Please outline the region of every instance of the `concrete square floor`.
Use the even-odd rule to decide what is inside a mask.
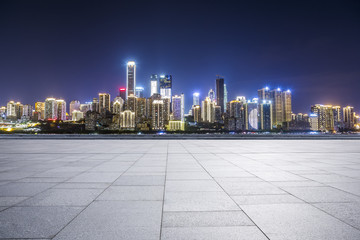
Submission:
[[[0,239],[128,239],[205,240],[209,239],[284,240],[355,240],[360,238],[360,140],[134,140],[66,139],[62,140],[18,139],[0,139]]]

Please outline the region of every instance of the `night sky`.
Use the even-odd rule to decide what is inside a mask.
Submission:
[[[20,101],[25,104],[32,104],[51,96],[65,99],[68,103],[72,100],[90,101],[100,92],[109,92],[114,98],[118,93],[118,87],[125,86],[126,62],[133,59],[137,64],[137,84],[146,88],[145,96],[149,96],[150,74],[173,74],[173,94],[185,93],[187,112],[192,102],[192,92],[199,91],[203,99],[211,87],[215,88],[216,75],[223,75],[229,91],[229,101],[240,95],[250,98],[256,97],[257,89],[267,86],[275,88],[280,87],[293,90],[293,112],[309,112],[311,103],[354,105],[356,112],[360,111],[360,1],[251,1],[251,4],[227,1],[168,1],[163,2],[141,1],[12,1],[0,1],[0,105],[4,105],[10,100]]]

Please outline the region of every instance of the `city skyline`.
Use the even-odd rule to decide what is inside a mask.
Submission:
[[[47,2],[26,2],[2,1],[0,11],[4,20],[1,25],[3,33],[0,42],[2,53],[0,57],[0,75],[3,91],[0,97],[0,102],[3,106],[10,99],[27,103],[39,101],[49,96],[61,97],[68,100],[77,99],[83,102],[89,101],[100,92],[108,92],[113,96],[117,93],[117,89],[126,85],[126,62],[133,59],[137,61],[137,83],[149,91],[148,80],[151,74],[171,74],[173,78],[173,89],[184,93],[187,110],[192,98],[191,93],[197,91],[204,97],[209,90],[215,88],[214,77],[219,74],[224,77],[228,89],[229,99],[239,96],[256,97],[256,89],[266,86],[289,88],[294,92],[294,112],[306,112],[312,104],[320,103],[346,106],[351,105],[358,109],[360,108],[357,92],[360,87],[359,59],[360,47],[356,44],[360,41],[358,12],[359,2],[333,3],[306,2],[295,6],[291,3],[283,2],[276,4],[266,2],[259,6],[255,3],[239,3],[231,2],[227,4],[211,2],[205,6],[200,2],[193,3],[187,2],[181,4],[152,2],[140,3],[136,12],[128,11],[131,7],[131,3],[110,3],[106,5],[99,5],[93,2],[83,1],[55,3]]]

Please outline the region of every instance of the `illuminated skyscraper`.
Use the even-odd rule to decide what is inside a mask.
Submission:
[[[126,88],[124,87],[120,88],[119,89],[119,95],[124,101],[125,102],[127,98],[126,95],[127,97],[126,92]]]
[[[124,101],[121,97],[118,97],[114,99],[113,104],[113,113],[117,115],[121,115],[119,114],[121,113],[123,109],[123,105]]]
[[[194,122],[201,122],[201,107],[198,105],[192,107],[192,111],[194,118]]]
[[[135,112],[133,112],[129,110],[124,110],[126,111],[121,112],[120,117],[120,126],[122,129],[126,129],[131,130],[135,128]]]
[[[319,122],[318,115],[313,113],[314,114],[310,114],[309,119],[310,125],[310,129],[313,131],[318,131],[319,129],[319,124],[318,126]]]
[[[283,122],[290,122],[291,120],[292,108],[291,91],[289,90],[285,91],[282,92],[283,115]]]
[[[318,130],[323,131],[333,131],[334,129],[334,114],[333,109],[331,105],[325,105],[317,104],[312,106],[311,107],[311,113],[317,115],[318,123]]]
[[[136,106],[137,102],[136,98],[137,99],[135,95],[131,94],[132,95],[129,95],[127,100],[126,103],[126,110],[129,110],[133,112],[136,112]]]
[[[45,119],[57,119],[57,108],[56,99],[54,98],[47,98],[45,101]]]
[[[179,95],[181,96],[176,95],[172,97],[172,104],[173,120],[178,120],[183,121],[184,119],[184,94]]]
[[[99,113],[104,114],[108,111],[110,112],[111,108],[110,110],[110,94],[106,93],[99,93]]]
[[[261,130],[271,130],[272,128],[272,106],[271,101],[267,100],[263,100],[259,105],[259,118],[260,126],[259,126]]]
[[[147,103],[146,98],[137,98],[136,101],[137,101],[136,106],[136,114],[135,112],[136,123],[140,123],[144,121],[147,117]]]
[[[69,105],[69,115],[72,116],[72,112],[75,110],[79,111],[80,109],[80,101],[74,100],[75,101],[71,101]]]
[[[164,121],[164,100],[153,100],[152,105],[152,119],[151,126],[153,130],[160,130],[164,129],[165,126]]]
[[[283,102],[282,96],[282,92],[280,88],[278,88],[271,91],[270,92],[270,99],[272,104],[272,108],[273,114],[272,113],[273,121],[273,126],[276,127],[282,126],[282,125],[284,121]]]
[[[172,92],[172,75],[160,75],[160,80],[159,78],[160,84],[160,93],[163,99],[164,98],[169,98],[171,102]]]
[[[62,99],[56,99],[56,110],[57,114],[56,119],[58,120],[62,120],[62,121],[66,120],[66,102]]]
[[[72,113],[72,121],[78,121],[84,118],[84,113],[80,111],[76,110],[75,109]]]
[[[92,111],[99,112],[99,100],[97,98],[93,98],[92,105]]]
[[[16,118],[17,114],[16,116],[16,103],[13,101],[9,101],[7,104],[7,114],[6,114],[8,118]]]
[[[84,104],[80,104],[80,111],[84,113],[84,116],[88,111],[92,111],[92,107],[93,103],[91,102],[85,102]]]
[[[169,120],[170,120],[170,113],[171,103],[171,99],[169,98],[165,98],[161,99],[163,100],[163,111],[164,111],[163,115],[164,121],[164,125],[167,125]]]
[[[215,101],[216,100],[215,91],[214,93],[213,89],[210,89],[208,93],[208,97],[209,97],[211,101]]]
[[[345,129],[354,129],[355,121],[355,115],[354,108],[350,106],[348,106],[343,108],[343,115],[344,125]]]
[[[35,105],[35,112],[39,113],[41,121],[42,120],[46,119],[45,118],[45,103],[43,102],[36,102]]]
[[[138,98],[143,98],[143,96],[144,88],[139,86],[140,87],[136,87],[135,90],[136,94],[134,95]]]
[[[213,123],[215,122],[215,102],[212,102],[209,97],[206,97],[204,101],[202,101],[201,112],[201,114],[202,122],[206,122]]]
[[[244,106],[245,112],[245,126],[246,130],[258,130],[258,103],[255,101],[251,101],[253,102],[248,101]]]
[[[126,89],[126,100],[131,94],[135,96],[136,80],[136,65],[134,61],[129,61],[127,64]]]
[[[224,84],[224,112],[226,112],[226,108],[228,100],[228,93],[226,84]]]
[[[26,118],[27,119],[31,119],[33,115],[33,109],[32,105],[28,104],[25,104],[23,107],[23,112],[22,116]]]
[[[342,126],[342,114],[341,107],[339,106],[333,106],[332,109],[333,107],[334,122],[334,126],[335,130],[339,130]]]
[[[216,83],[216,104],[221,107],[221,111],[223,114],[224,110],[224,78],[222,78],[219,76],[217,76]]]
[[[150,95],[151,97],[154,93],[155,94],[159,93],[159,89],[158,76],[157,74],[152,74],[150,78],[150,89],[151,91]]]
[[[193,106],[201,105],[200,104],[199,95],[201,95],[197,92],[193,93]]]
[[[258,98],[260,103],[262,103],[265,99],[266,101],[271,100],[269,87],[264,87],[266,88],[259,89],[258,92]]]

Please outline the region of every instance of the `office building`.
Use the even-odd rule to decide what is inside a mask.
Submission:
[[[226,112],[226,110],[228,99],[228,93],[226,84],[224,84],[224,112]]]
[[[36,102],[35,105],[35,112],[39,113],[39,120],[44,120],[45,118],[45,102]]]
[[[177,120],[170,120],[167,127],[167,131],[184,131],[185,129],[185,122]]]
[[[26,105],[23,105],[23,110],[22,117],[24,117],[26,119],[31,119],[33,115],[33,109],[32,105],[28,104],[24,104]]]
[[[124,110],[126,111],[121,112],[120,117],[120,125],[121,129],[129,130],[133,130],[135,127],[135,112],[128,110]]]
[[[225,105],[224,98],[224,78],[217,76],[216,83],[216,105],[217,105],[221,107],[221,111],[223,114],[224,110],[224,103]]]
[[[65,121],[66,119],[66,102],[62,99],[56,99],[56,110],[57,114],[56,119],[58,120]]]
[[[202,101],[201,112],[201,116],[202,122],[214,123],[215,121],[215,102],[212,102],[209,97],[206,97],[204,101]]]
[[[121,87],[123,88],[119,88],[119,95],[124,101],[125,102],[127,98],[126,95],[127,97],[126,92],[127,92],[125,87]]]
[[[272,112],[272,105],[270,100],[263,100],[259,105],[259,114],[260,130],[272,130]]]
[[[164,120],[164,100],[153,100],[152,105],[152,115],[151,128],[154,130],[163,130],[165,125]]]
[[[276,128],[278,128],[282,126],[284,121],[283,102],[282,96],[282,92],[280,88],[278,88],[271,91],[270,92],[270,100],[272,104],[272,108],[273,114],[272,113],[273,119],[273,126]]]
[[[282,92],[282,100],[283,108],[282,106],[283,112],[283,122],[290,122],[291,120],[292,109],[291,92],[292,91],[288,90]]]
[[[216,101],[216,97],[215,92],[213,89],[210,89],[208,93],[208,97],[209,97],[211,101]]]
[[[346,106],[348,107],[343,107],[343,114],[344,128],[348,130],[353,129],[354,129],[355,121],[355,115],[354,108],[350,106]]]
[[[200,104],[200,97],[199,99],[200,94],[198,92],[194,92],[196,93],[193,93],[193,106],[201,105]]]
[[[92,111],[99,113],[99,100],[97,98],[93,98],[92,105]]]
[[[158,94],[159,92],[159,84],[158,75],[156,74],[152,74],[150,78],[150,96],[155,95],[153,94]]]
[[[84,116],[88,111],[92,111],[92,109],[93,103],[91,102],[85,102],[84,104],[80,104],[80,111],[84,113]]]
[[[309,117],[310,126],[310,130],[314,131],[318,131],[319,129],[319,122],[318,115],[313,113],[314,114],[310,114]]]
[[[109,112],[111,111],[110,106],[111,106],[110,103],[110,94],[106,93],[99,93],[99,113],[104,115],[105,114],[107,113],[105,112]]]
[[[72,116],[72,113],[74,110],[79,111],[80,109],[80,101],[74,100],[70,102],[69,107],[69,115]]]
[[[124,100],[120,97],[118,97],[114,99],[113,103],[112,112],[117,115],[121,115],[120,114],[123,110],[123,106]]]
[[[184,117],[184,106],[183,102],[184,100],[184,96],[183,94],[180,96],[176,95],[172,97],[172,106],[173,120],[176,120],[183,121]]]
[[[270,91],[269,87],[264,87],[266,88],[259,89],[258,92],[258,99],[261,104],[264,100],[267,101],[271,100]]]
[[[136,79],[136,65],[134,61],[129,61],[127,64],[126,81],[126,99],[123,100],[127,100],[127,99],[130,95],[134,95],[135,97]]]
[[[172,92],[172,75],[160,75],[160,80],[159,78],[160,85],[159,83],[160,89],[160,94],[162,97],[163,98],[169,98],[171,102]]]
[[[54,98],[47,98],[45,101],[45,115],[44,119],[49,120],[53,120],[57,119],[57,108],[56,99]]]
[[[135,95],[131,94],[132,95],[129,95],[127,100],[125,104],[126,105],[125,109],[128,110],[129,110],[135,113],[136,111],[137,97]]]
[[[16,103],[13,101],[9,101],[7,104],[7,112],[6,114],[8,118],[14,118],[14,120],[17,116],[16,111]]]
[[[311,113],[317,115],[318,121],[318,130],[323,131],[334,131],[334,113],[332,105],[325,105],[317,104],[312,106],[311,107]]]
[[[201,107],[198,105],[194,106],[192,106],[192,111],[194,119],[194,122],[201,122]]]
[[[137,103],[136,104],[136,111],[135,113],[136,123],[140,123],[147,119],[147,103],[146,98],[136,98]]]
[[[248,101],[245,105],[244,103],[245,117],[245,129],[248,130],[252,131],[255,130],[255,131],[259,129],[258,118],[258,104],[257,102],[253,100],[252,103],[249,99]]]
[[[144,96],[144,88],[139,86],[138,85],[135,89],[135,94],[136,92],[135,96],[138,98],[143,98]]]
[[[72,113],[72,121],[79,121],[84,118],[84,113],[78,110],[74,110]]]

